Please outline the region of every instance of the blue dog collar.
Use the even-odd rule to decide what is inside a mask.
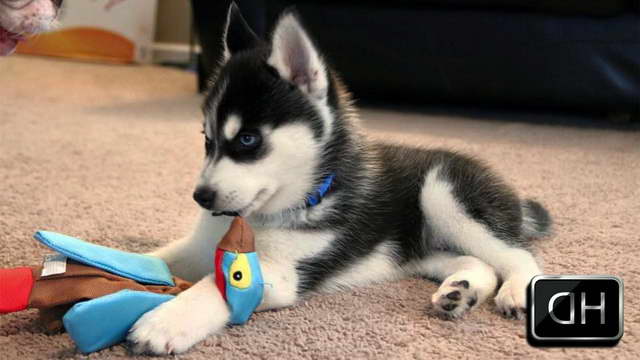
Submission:
[[[332,184],[336,174],[331,174],[326,177],[321,185],[312,193],[307,196],[306,202],[307,206],[311,207],[319,204],[322,200],[322,199],[329,190]]]

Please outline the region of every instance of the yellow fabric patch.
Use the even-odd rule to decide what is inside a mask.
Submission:
[[[229,273],[229,280],[228,282],[231,286],[242,289],[248,288],[251,284],[251,270],[249,262],[247,256],[244,254],[238,254],[236,259],[231,265]]]

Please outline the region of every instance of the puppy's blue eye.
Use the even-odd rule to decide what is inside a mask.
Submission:
[[[241,145],[245,147],[250,148],[256,147],[259,143],[260,138],[256,135],[252,134],[240,134],[239,137],[239,141]]]

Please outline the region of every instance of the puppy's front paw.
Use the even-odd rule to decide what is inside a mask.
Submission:
[[[189,321],[189,316],[185,316],[184,312],[190,309],[181,309],[184,311],[179,311],[179,306],[175,306],[174,301],[170,301],[163,304],[141,317],[132,328],[127,339],[133,352],[137,354],[146,353],[160,355],[182,353],[201,340],[206,335],[198,332]]]
[[[174,299],[164,303],[141,317],[131,329],[127,339],[133,352],[138,354],[145,353],[156,355],[176,354],[184,352],[209,335],[219,332],[223,329],[229,318],[229,312],[226,304],[215,287],[213,279],[209,276],[199,282],[189,289],[179,295]]]

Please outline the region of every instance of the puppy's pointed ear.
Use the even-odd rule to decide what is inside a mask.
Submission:
[[[225,27],[224,40],[224,62],[226,62],[232,55],[242,51],[250,49],[258,45],[259,39],[249,26],[241,14],[239,9],[233,1],[228,9],[227,20]]]
[[[293,13],[287,12],[280,18],[273,33],[272,42],[272,49],[268,61],[270,65],[277,69],[281,77],[296,85],[306,94],[318,100],[326,99],[328,84],[327,69],[319,53]]]

